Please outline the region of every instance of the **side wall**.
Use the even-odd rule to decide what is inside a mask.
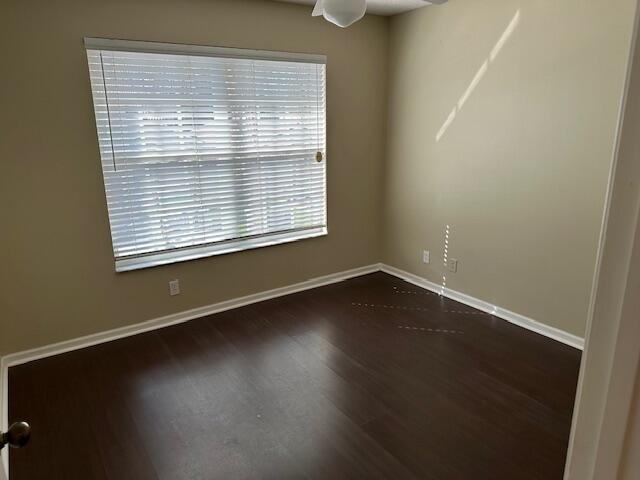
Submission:
[[[386,173],[384,262],[464,293],[576,335],[584,335],[591,286],[633,20],[634,0],[599,2],[542,0],[533,2],[505,0],[470,1],[451,0],[443,6],[430,7],[393,18],[390,29],[390,87]],[[446,245],[448,258],[459,259],[458,273],[449,273],[442,264]],[[422,249],[431,251],[431,264],[422,264]]]
[[[5,45],[0,83],[0,157],[3,163],[0,178],[0,249],[3,253],[0,275],[0,355],[102,331],[380,261],[382,177],[385,144],[388,19],[369,16],[349,29],[340,29],[319,18],[311,18],[309,7],[254,0],[58,0],[4,0],[0,6],[0,42]],[[83,39],[89,36],[326,54],[328,58],[328,193],[329,235],[322,238],[127,273],[115,274]],[[169,297],[167,281],[179,277],[183,294]]]

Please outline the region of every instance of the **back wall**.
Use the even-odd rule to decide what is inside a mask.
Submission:
[[[4,67],[0,76],[0,157],[3,163],[0,178],[0,246],[3,256],[0,272],[0,355],[98,332],[380,261],[381,251],[381,205],[385,128],[388,19],[369,16],[349,29],[340,29],[319,18],[311,18],[311,7],[255,0],[60,0],[3,0],[0,7]],[[299,242],[125,273],[115,274],[83,36],[102,37],[327,54],[328,91],[327,172],[329,236]],[[167,281],[180,278],[182,294],[170,298]]]

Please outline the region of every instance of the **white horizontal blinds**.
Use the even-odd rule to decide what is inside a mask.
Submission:
[[[123,258],[250,237],[266,236],[289,231],[296,232],[326,226],[325,163],[316,161],[316,153],[325,151],[325,65],[316,63],[88,49],[89,66],[115,258]]]

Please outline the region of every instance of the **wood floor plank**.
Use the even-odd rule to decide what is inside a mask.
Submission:
[[[41,479],[138,479],[349,479],[518,480],[562,478],[581,352],[380,272],[335,284],[255,304],[181,324],[14,367],[9,370],[9,419],[27,419],[34,428],[30,446],[10,453],[12,480]]]

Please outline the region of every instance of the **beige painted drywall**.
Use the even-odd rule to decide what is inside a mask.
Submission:
[[[346,30],[309,16],[309,8],[257,0],[63,0],[58,2],[6,0],[0,3],[0,41],[5,45],[0,86],[0,158],[3,164],[0,179],[0,249],[3,253],[0,281],[0,355],[100,331],[382,260],[435,281],[442,281],[443,228],[450,224],[449,253],[460,260],[459,273],[446,276],[447,286],[579,335],[583,331],[618,102],[631,23],[631,0],[617,0],[613,8],[603,2],[553,1],[459,0],[389,19],[369,16]],[[117,275],[114,271],[83,43],[84,35],[328,54],[328,169],[329,237]],[[167,280],[179,277],[183,292],[178,298],[167,295]],[[420,264],[422,248],[432,250],[432,265]],[[393,83],[387,93],[387,71]]]
[[[384,156],[388,20],[370,15],[349,29],[340,29],[319,18],[311,18],[309,7],[255,0],[1,0],[0,5],[2,57],[0,80],[0,231],[0,355],[93,333],[379,261],[381,254],[381,171]],[[301,242],[121,274],[115,274],[83,40],[84,36],[107,37],[327,54],[328,58],[328,198],[329,236]],[[169,297],[166,282],[174,278],[181,280],[182,295]]]
[[[452,0],[440,7],[431,7],[395,17],[390,22],[390,55],[388,141],[386,168],[384,261],[438,283],[446,279],[446,286],[583,337],[617,119],[632,26],[634,0],[593,1],[577,0],[486,0],[482,1]],[[448,256],[459,259],[458,273],[452,274],[443,269],[444,237],[449,224]],[[421,264],[422,249],[431,250],[431,265]]]

